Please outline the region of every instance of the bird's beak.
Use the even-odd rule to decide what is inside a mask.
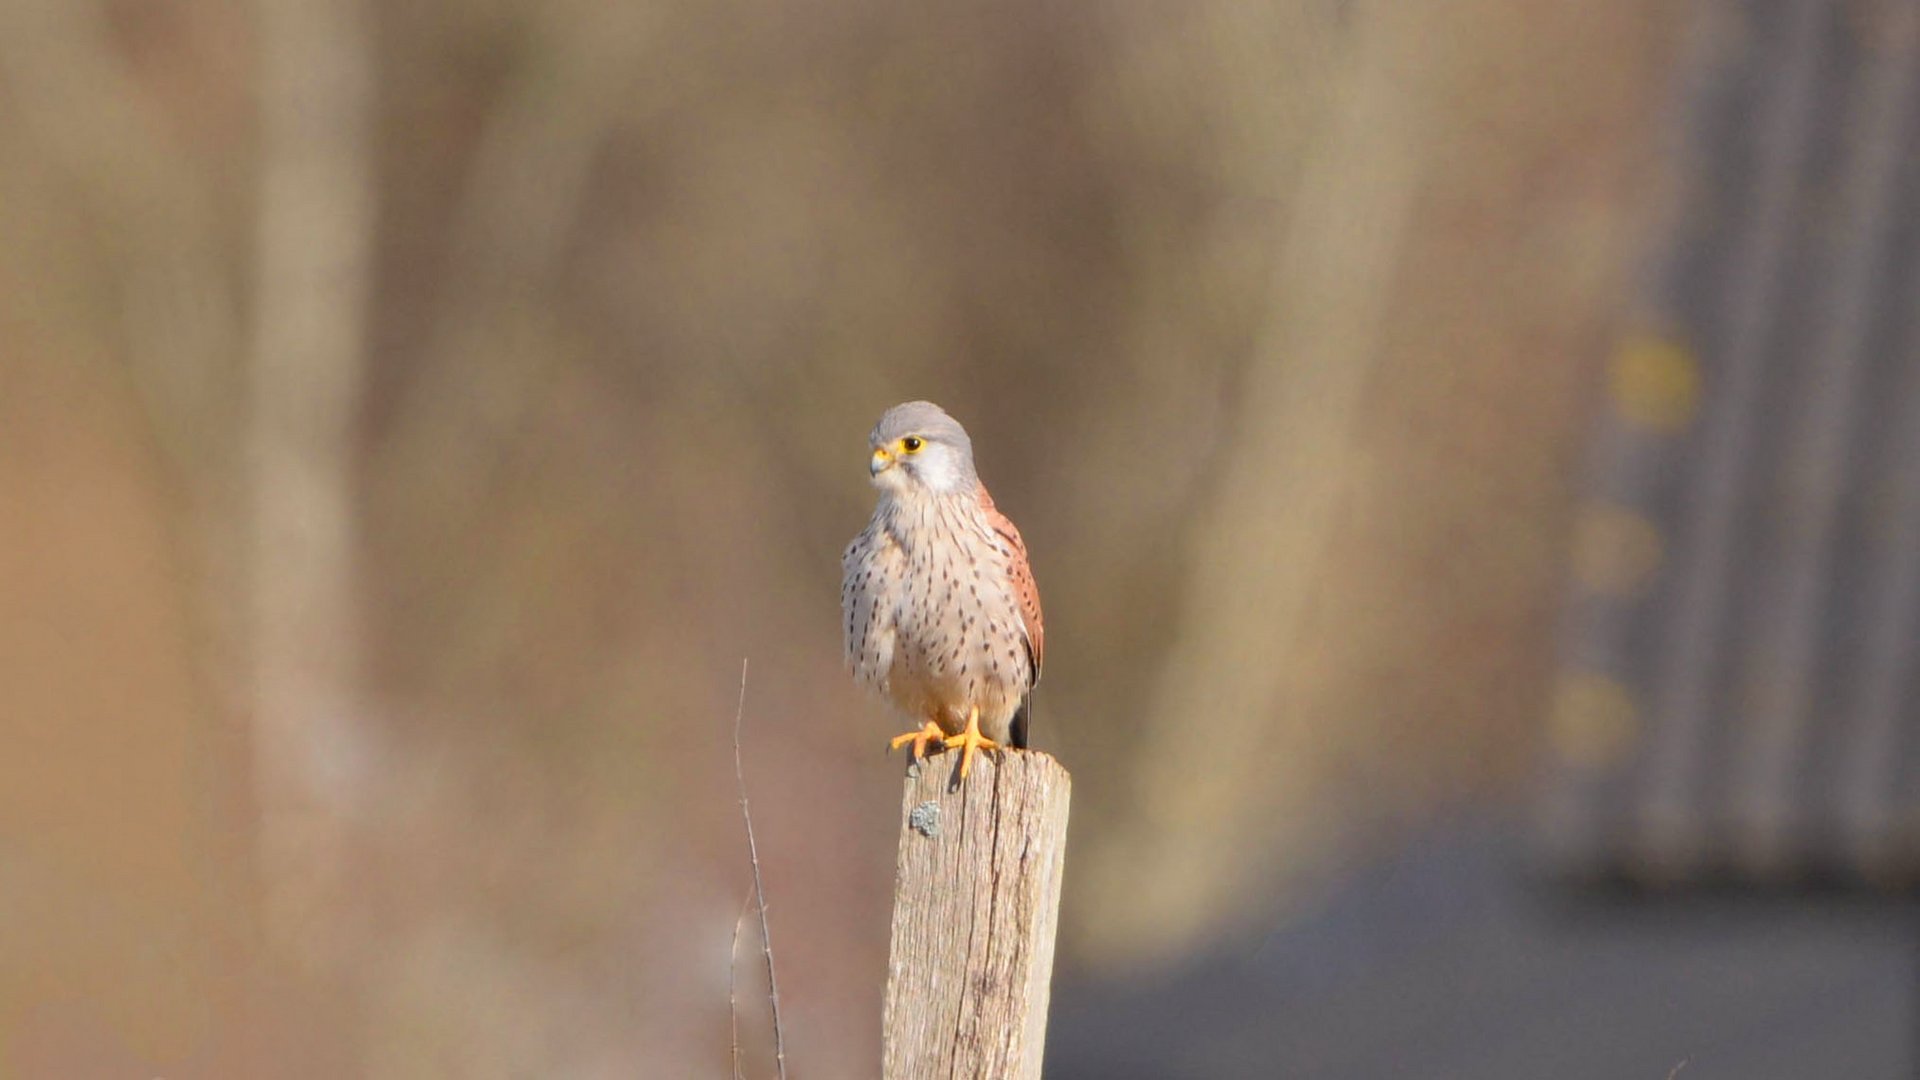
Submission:
[[[872,451],[869,466],[871,476],[876,476],[893,464],[893,456],[884,448],[877,448]]]

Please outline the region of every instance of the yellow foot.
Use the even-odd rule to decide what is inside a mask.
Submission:
[[[981,736],[978,725],[979,709],[975,707],[970,710],[967,726],[962,734],[948,737],[943,740],[943,745],[949,749],[958,747],[962,749],[960,775],[963,780],[968,774],[972,757],[977,750],[998,749],[1000,744]]]
[[[944,739],[944,732],[933,720],[928,720],[920,730],[899,735],[891,740],[889,749],[896,749],[911,742],[913,760],[918,760],[925,756],[926,748],[929,743]]]

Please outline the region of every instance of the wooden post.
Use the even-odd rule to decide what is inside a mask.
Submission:
[[[957,783],[958,753],[945,753],[909,768],[904,789],[884,1019],[884,1077],[888,1080],[920,1080],[927,1077],[1035,1080],[1040,1077],[1059,904],[1070,793],[1070,775],[1050,756],[1032,750],[976,755],[969,777]]]

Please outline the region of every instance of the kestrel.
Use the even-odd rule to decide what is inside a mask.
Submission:
[[[937,405],[919,400],[889,408],[869,435],[871,480],[880,493],[871,520],[844,553],[842,597],[846,661],[854,676],[921,726],[892,740],[894,749],[911,742],[916,760],[933,740],[962,751],[960,775],[965,778],[976,750],[1027,746],[1030,693],[1042,670],[1044,631],[1039,597],[1020,532],[997,508],[976,473],[970,439],[962,426]]]

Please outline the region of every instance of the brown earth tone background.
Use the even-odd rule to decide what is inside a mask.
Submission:
[[[1163,968],[1320,893],[1449,807],[1524,787],[1544,706],[1581,449],[1613,331],[1664,192],[1662,142],[1684,5],[1120,0],[1101,4],[690,3],[0,0],[0,1076],[696,1076],[727,1070],[728,947],[747,883],[729,743],[741,658],[749,658],[744,765],[755,803],[795,1077],[875,1073],[899,765],[881,754],[894,723],[839,671],[837,554],[868,513],[864,433],[887,404],[928,396],[970,426],[983,473],[1030,543],[1053,634],[1034,737],[1076,776],[1061,965],[1087,985]],[[752,1074],[768,1072],[756,966],[740,964]]]

